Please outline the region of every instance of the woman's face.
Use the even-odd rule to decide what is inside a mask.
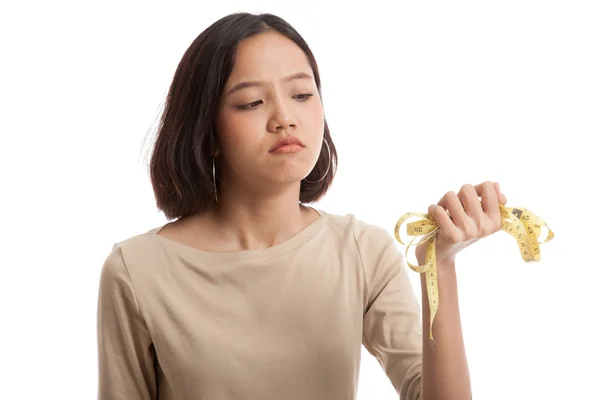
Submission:
[[[278,33],[269,32],[254,36],[243,41],[238,46],[233,70],[221,95],[217,124],[217,131],[219,143],[219,164],[222,178],[229,183],[233,182],[254,187],[263,186],[268,187],[275,183],[299,182],[310,173],[317,160],[323,144],[324,122],[324,111],[311,68],[305,53],[292,41]],[[283,153],[270,151],[279,138],[294,136],[305,145],[297,152]],[[244,82],[256,82],[256,84],[238,86]]]

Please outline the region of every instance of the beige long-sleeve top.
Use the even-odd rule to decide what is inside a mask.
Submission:
[[[391,234],[350,214],[342,216],[317,210],[321,217],[289,240],[263,250],[222,253],[205,252],[156,234],[162,226],[116,243],[106,258],[101,271],[97,312],[98,366],[98,400],[356,400],[362,344],[377,359],[402,400],[418,400],[421,391],[422,337],[421,309],[410,282],[404,257]]]

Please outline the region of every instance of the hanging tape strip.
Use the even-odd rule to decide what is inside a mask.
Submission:
[[[418,213],[410,212],[403,215],[396,223],[394,231],[396,239],[399,243],[407,246],[405,256],[407,258],[408,250],[416,238],[422,236],[421,242],[414,244],[417,246],[433,238],[427,248],[426,260],[424,265],[413,265],[406,259],[408,266],[414,271],[420,273],[426,273],[426,283],[430,314],[430,343],[435,350],[436,346],[433,336],[433,321],[439,306],[439,298],[435,249],[436,238],[439,227],[432,216],[426,213]],[[512,235],[517,241],[524,262],[540,261],[540,244],[549,241],[554,237],[554,233],[542,219],[523,207],[506,207],[500,204],[500,210],[502,218],[502,230]],[[407,224],[407,234],[415,237],[408,245],[402,242],[400,235],[400,228],[405,221],[414,217],[421,217],[421,220]],[[542,243],[538,240],[542,227],[546,227],[548,233],[546,238]]]

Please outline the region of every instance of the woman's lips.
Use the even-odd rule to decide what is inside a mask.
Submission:
[[[304,147],[298,144],[289,144],[287,145],[283,145],[279,147],[272,151],[272,153],[293,153],[301,151]]]

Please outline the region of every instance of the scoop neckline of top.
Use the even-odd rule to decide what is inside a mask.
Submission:
[[[169,222],[154,228],[147,232],[151,237],[175,249],[188,254],[206,259],[235,261],[233,260],[247,260],[259,258],[269,258],[289,251],[301,245],[313,236],[324,224],[325,219],[330,215],[322,210],[313,207],[309,207],[319,214],[318,218],[293,236],[282,242],[268,248],[257,250],[244,250],[232,252],[212,252],[203,250],[187,245],[175,240],[156,234]]]

